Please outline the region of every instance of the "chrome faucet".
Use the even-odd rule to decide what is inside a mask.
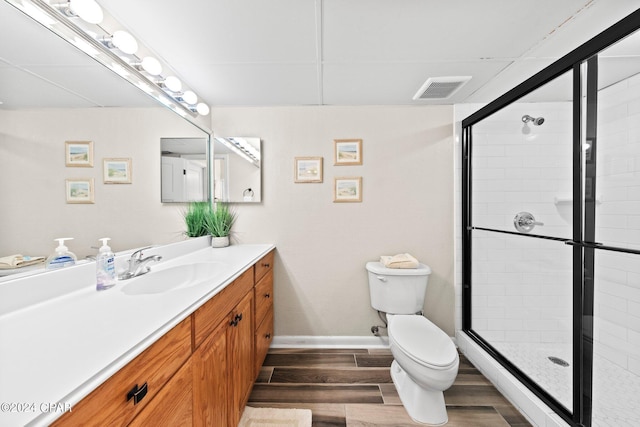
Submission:
[[[154,262],[160,261],[163,257],[159,255],[155,255],[143,258],[143,251],[151,248],[151,246],[137,250],[133,253],[128,261],[128,270],[120,274],[119,277],[120,280],[125,280],[139,276],[148,273],[150,270],[149,263]]]

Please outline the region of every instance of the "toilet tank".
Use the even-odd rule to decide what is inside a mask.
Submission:
[[[414,314],[423,310],[424,302],[428,280],[431,270],[429,266],[420,263],[416,269],[396,269],[386,268],[381,262],[368,262],[366,266],[369,282],[371,305],[376,310],[391,314]]]

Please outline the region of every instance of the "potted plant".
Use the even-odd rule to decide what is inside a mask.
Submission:
[[[185,234],[189,237],[199,237],[209,235],[208,231],[205,225],[206,223],[206,218],[210,215],[212,208],[209,202],[197,201],[199,202],[191,202],[183,215],[184,217],[186,228]]]
[[[204,226],[205,225],[206,232],[212,236],[211,246],[215,247],[224,247],[229,246],[231,240],[229,240],[231,229],[236,219],[236,213],[225,203],[216,203],[215,208],[212,208],[209,213],[205,218]]]

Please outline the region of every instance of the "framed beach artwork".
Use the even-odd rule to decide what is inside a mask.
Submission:
[[[65,163],[67,167],[93,167],[93,141],[65,141]]]
[[[106,184],[130,184],[132,181],[132,177],[131,158],[105,158],[103,161],[103,182]]]
[[[334,165],[362,165],[362,139],[336,139],[334,142]]]
[[[66,202],[72,204],[90,204],[94,203],[94,178],[79,178],[77,179],[66,179]]]
[[[294,182],[299,183],[323,183],[323,157],[295,157],[295,175]]]
[[[362,177],[339,177],[334,179],[334,202],[362,202]]]

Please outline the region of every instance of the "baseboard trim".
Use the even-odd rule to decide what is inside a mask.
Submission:
[[[370,336],[372,337],[364,336],[274,336],[273,340],[271,344],[271,348],[389,348],[387,336]]]

